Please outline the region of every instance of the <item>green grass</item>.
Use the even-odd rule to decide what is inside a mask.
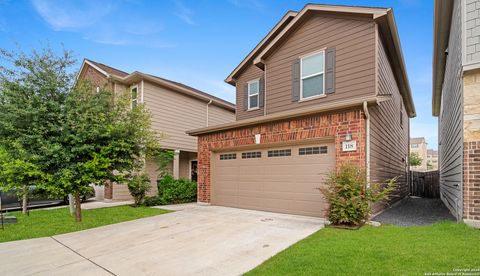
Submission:
[[[12,225],[5,225],[5,230],[0,230],[0,242],[4,242],[18,240],[50,236],[83,230],[116,223],[168,213],[170,211],[155,208],[143,207],[118,206],[88,210],[82,210],[82,223],[76,223],[74,217],[70,216],[68,208],[62,208],[47,210],[34,210],[30,211],[30,216],[22,215],[21,212],[13,212],[6,214],[16,216],[19,223]]]
[[[364,227],[359,230],[343,230],[331,228],[325,228],[286,249],[251,271],[247,275],[375,275],[423,275],[428,272],[452,272],[456,269],[480,269],[480,231],[461,224],[450,222],[443,222],[431,226],[411,227],[382,226],[377,228],[371,227]]]

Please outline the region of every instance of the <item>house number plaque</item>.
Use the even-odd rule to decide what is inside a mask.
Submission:
[[[355,140],[351,141],[346,141],[342,142],[342,151],[346,152],[351,151],[356,151],[357,149],[357,144]]]

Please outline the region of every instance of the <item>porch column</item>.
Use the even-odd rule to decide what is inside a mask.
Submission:
[[[176,180],[177,179],[179,178],[179,174],[180,160],[179,162],[180,154],[180,150],[175,150],[175,154],[173,162],[173,176]]]

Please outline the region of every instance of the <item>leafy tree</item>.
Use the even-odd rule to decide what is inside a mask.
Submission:
[[[1,50],[0,54],[9,67],[0,67],[0,150],[0,166],[4,169],[0,175],[0,188],[7,189],[14,187],[23,187],[26,194],[29,185],[41,186],[52,195],[74,194],[76,204],[76,220],[81,221],[80,197],[91,184],[102,185],[107,181],[123,183],[143,167],[145,158],[156,158],[161,151],[158,141],[159,136],[151,129],[151,115],[141,103],[131,110],[128,95],[121,95],[114,98],[112,91],[101,91],[97,93],[89,83],[79,81],[74,85],[74,76],[70,67],[75,63],[68,51],[58,57],[50,48],[39,52],[34,51],[31,55],[13,53]]]
[[[409,157],[410,162],[410,166],[419,166],[421,165],[423,160],[419,155],[418,153],[410,153],[410,159]]]
[[[27,210],[28,185],[44,186],[47,180],[52,178],[48,171],[56,170],[52,166],[52,154],[51,150],[57,147],[54,140],[49,138],[59,136],[61,131],[57,125],[61,119],[63,111],[63,104],[72,82],[73,75],[65,69],[73,64],[70,53],[66,52],[61,56],[56,56],[51,49],[44,49],[39,52],[33,51],[31,55],[0,50],[0,58],[5,66],[0,66],[0,146],[3,151],[0,162],[5,169],[2,173],[0,187],[7,189],[15,188],[23,197],[23,213]]]
[[[81,212],[80,203],[81,195],[91,184],[102,185],[107,181],[123,183],[132,178],[135,173],[143,168],[145,158],[157,155],[160,149],[156,133],[151,130],[150,114],[141,103],[130,110],[128,95],[121,95],[113,103],[113,94],[109,91],[101,91],[93,93],[94,89],[89,83],[79,82],[67,97],[65,107],[65,116],[62,126],[61,146],[57,152],[60,170],[55,174],[59,180],[57,187],[64,192],[74,194],[76,205],[76,221],[81,221]]]

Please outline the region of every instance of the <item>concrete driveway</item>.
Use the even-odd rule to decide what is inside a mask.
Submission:
[[[204,275],[238,275],[248,271],[287,247],[313,233],[323,227],[323,219],[215,206],[200,206],[195,203],[164,208],[177,209],[176,212],[58,236],[5,243],[0,243],[0,275],[186,275],[197,274]]]

